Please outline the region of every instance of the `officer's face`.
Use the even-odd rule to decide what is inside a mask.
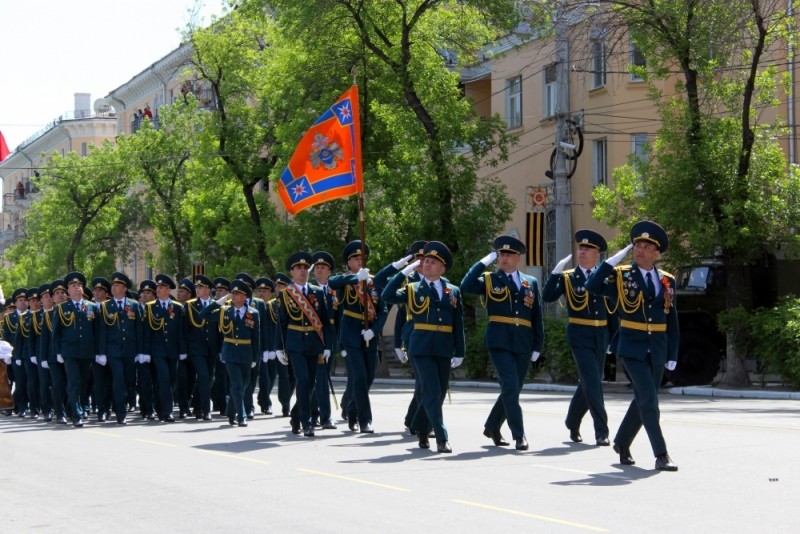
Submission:
[[[67,299],[67,294],[65,290],[63,289],[58,289],[54,291],[53,299],[56,304],[64,303]]]
[[[215,291],[215,299],[219,299],[228,294],[228,290],[222,287],[218,287]]]
[[[33,298],[28,299],[28,303],[30,308],[32,311],[36,311],[40,309],[40,299],[35,297]]]
[[[651,269],[660,256],[660,252],[655,244],[648,241],[641,240],[634,243],[633,252],[634,260],[637,265],[647,270]]]
[[[276,292],[279,293],[287,288],[287,285],[281,282],[277,283],[276,284]]]
[[[111,286],[111,292],[115,299],[121,299],[125,297],[127,288],[125,284],[118,282],[114,282]]]
[[[177,291],[177,297],[179,301],[179,302],[183,303],[190,299],[191,295],[190,291],[184,288],[179,288]]]
[[[306,284],[308,279],[309,273],[309,269],[307,265],[299,264],[292,267],[290,273],[294,282],[298,284],[302,285]]]
[[[93,290],[93,298],[95,302],[102,302],[108,299],[108,294],[105,289],[101,288],[96,288],[94,289]]]
[[[314,271],[315,279],[322,284],[326,284],[331,274],[331,270],[329,266],[321,263],[314,266]]]
[[[247,295],[239,291],[235,291],[231,293],[231,299],[234,306],[238,308],[243,307],[247,299]]]
[[[354,273],[363,267],[363,258],[360,254],[349,258],[347,263],[350,271]]]
[[[430,257],[425,257],[422,262],[422,272],[425,277],[430,280],[438,280],[445,271],[445,265],[440,261]]]
[[[516,253],[501,251],[498,252],[498,256],[497,261],[499,269],[505,272],[512,272],[516,270],[520,261],[520,255]]]
[[[202,286],[197,286],[196,290],[197,296],[199,299],[206,300],[209,298],[211,291],[212,290],[208,287]]]
[[[151,289],[144,289],[140,291],[140,294],[139,299],[141,303],[147,303],[152,301],[155,300],[155,295]]]
[[[81,283],[77,282],[72,282],[74,283],[69,284],[68,288],[69,298],[76,302],[83,300],[83,287]]]
[[[166,301],[170,299],[170,290],[169,286],[165,285],[157,285],[156,290],[156,294],[159,300]]]
[[[47,309],[51,308],[53,305],[53,298],[50,294],[46,292],[41,294],[41,303],[43,308]]]
[[[590,246],[580,245],[578,248],[578,264],[585,269],[593,268],[598,262],[600,254],[599,249]]]
[[[267,301],[271,299],[272,295],[272,290],[269,288],[258,288],[256,291],[259,298],[263,299],[261,300]]]

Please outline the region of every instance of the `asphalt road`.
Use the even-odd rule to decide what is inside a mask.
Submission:
[[[192,420],[170,424],[135,421],[125,427],[92,421],[83,430],[0,415],[0,499],[3,511],[3,532],[288,532],[516,532],[799,532],[800,524],[796,508],[800,487],[800,402],[791,400],[726,399],[661,394],[662,424],[673,460],[679,465],[678,473],[656,473],[650,445],[643,430],[631,448],[638,465],[622,466],[610,447],[595,447],[590,418],[584,421],[582,432],[588,443],[571,443],[563,424],[569,393],[525,391],[522,399],[530,451],[520,453],[510,448],[496,448],[482,434],[483,422],[498,392],[492,389],[455,388],[444,408],[454,454],[446,455],[419,449],[416,440],[404,433],[402,421],[412,391],[406,386],[376,385],[372,393],[375,435],[353,434],[340,421],[338,430],[319,431],[314,439],[290,434],[287,419],[260,415],[246,428],[230,427],[224,417],[208,423]],[[612,435],[630,400],[629,392],[622,386],[605,394]]]

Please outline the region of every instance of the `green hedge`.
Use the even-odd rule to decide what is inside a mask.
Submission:
[[[750,315],[748,328],[745,329],[748,345],[752,355],[758,358],[762,373],[778,374],[784,383],[793,387],[800,387],[800,298],[785,298],[775,308],[757,310]],[[739,312],[734,311],[731,315],[736,316]]]

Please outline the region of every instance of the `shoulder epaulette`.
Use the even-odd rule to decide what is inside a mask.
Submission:
[[[659,273],[664,276],[666,276],[673,279],[675,278],[674,275],[666,271],[662,270],[659,269]]]
[[[562,271],[562,274],[571,274],[575,272],[575,268],[571,268],[573,269],[567,269]]]
[[[619,266],[615,267],[616,270],[623,271],[629,271],[633,268],[631,267],[633,266],[625,264],[627,265]]]

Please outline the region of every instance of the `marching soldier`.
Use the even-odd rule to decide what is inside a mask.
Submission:
[[[142,307],[137,301],[128,298],[126,294],[132,285],[130,278],[122,272],[114,272],[111,276],[111,283],[110,287],[112,298],[100,304],[101,318],[98,324],[98,354],[107,361],[111,372],[113,408],[118,425],[127,425],[127,403],[129,390],[135,384],[136,376],[135,358],[142,353],[143,323]]]
[[[423,248],[424,258],[404,267],[400,273],[393,277],[383,292],[383,299],[392,304],[405,304],[413,329],[409,337],[408,354],[415,362],[421,385],[420,405],[411,423],[411,427],[418,435],[420,448],[429,448],[428,433],[433,429],[437,442],[437,451],[441,453],[452,453],[448,433],[443,421],[442,405],[448,389],[451,369],[460,366],[465,356],[465,337],[463,321],[463,305],[459,288],[447,282],[441,277],[452,264],[452,257],[448,248],[441,242],[431,241]],[[420,262],[423,266],[423,277],[419,282],[405,283]]]
[[[379,340],[374,338],[378,337],[388,314],[386,304],[381,298],[368,270],[362,267],[370,252],[368,244],[362,244],[360,240],[354,240],[347,244],[343,252],[343,259],[348,269],[348,273],[331,277],[329,281],[330,288],[341,293],[340,305],[342,310],[342,315],[339,327],[339,342],[345,359],[348,375],[349,401],[345,409],[350,430],[355,432],[357,423],[360,433],[373,433],[373,417],[369,395],[369,391],[374,380],[378,357]]]
[[[196,373],[195,392],[196,418],[208,421],[212,421],[211,410],[211,387],[215,380],[216,365],[221,349],[221,341],[217,324],[213,323],[202,316],[203,311],[214,303],[211,297],[213,283],[206,275],[198,274],[195,278],[194,283],[196,290],[197,298],[187,304],[186,310],[184,330],[186,334],[188,357],[192,363]]]
[[[35,397],[38,404],[40,413],[44,416],[47,422],[52,421],[52,406],[51,385],[49,373],[46,367],[47,363],[42,351],[44,345],[46,349],[46,341],[44,337],[44,312],[41,305],[41,287],[28,289],[27,294],[29,306],[30,324],[30,331],[28,345],[28,358],[30,366],[26,368],[30,376],[35,374]]]
[[[27,359],[27,344],[29,327],[26,331],[23,318],[28,314],[27,307],[26,289],[19,288],[12,293],[11,304],[4,317],[3,328],[3,338],[9,341],[13,346],[12,359],[12,365],[14,384],[13,397],[17,415],[22,418],[26,417],[29,413],[28,380],[25,363]]]
[[[40,399],[43,413],[47,422],[52,422],[54,411],[53,384],[50,370],[49,355],[51,347],[53,299],[51,293],[50,284],[44,284],[38,288],[41,304],[40,312],[35,315],[33,325],[36,338],[36,347],[34,352],[37,356],[37,362],[39,375]]]
[[[312,256],[312,260],[315,282],[322,289],[328,311],[333,345],[332,354],[336,354],[335,347],[337,338],[339,321],[340,317],[338,312],[339,304],[337,292],[328,286],[329,279],[335,267],[334,257],[326,251],[317,251]],[[314,426],[319,426],[323,429],[337,429],[332,421],[330,397],[333,393],[330,389],[330,375],[334,358],[330,357],[326,362],[318,362],[315,392],[315,400],[312,412]]]
[[[259,313],[261,339],[259,344],[264,354],[260,354],[256,366],[251,368],[249,381],[244,394],[244,399],[247,417],[248,421],[254,419],[255,412],[253,398],[255,388],[258,383],[260,371],[260,364],[263,359],[268,359],[267,349],[266,348],[269,344],[267,337],[271,332],[274,337],[274,330],[270,329],[265,318],[267,315],[266,302],[258,297],[253,297],[252,292],[256,284],[254,279],[247,273],[241,272],[235,275],[235,279],[243,281],[249,286],[250,292],[245,304],[256,309]]]
[[[484,340],[497,373],[501,392],[485,423],[484,435],[490,438],[496,446],[508,446],[499,429],[507,419],[517,450],[527,450],[529,446],[525,435],[522,411],[519,402],[519,396],[531,362],[538,360],[543,344],[543,322],[537,278],[521,273],[518,269],[522,254],[526,253],[526,246],[513,236],[499,236],[493,243],[494,251],[472,266],[460,285],[463,292],[482,296],[485,300],[489,318]],[[494,272],[483,272],[494,260],[498,261],[498,270]]]
[[[177,379],[175,390],[175,395],[179,410],[179,419],[185,419],[191,412],[190,406],[195,404],[192,398],[196,380],[196,372],[191,359],[187,354],[184,358],[179,359]],[[177,289],[177,300],[184,308],[188,313],[188,304],[196,299],[196,288],[194,282],[188,278],[184,278],[179,281]],[[184,323],[184,332],[188,334],[187,325]]]
[[[600,254],[607,249],[606,240],[599,234],[591,230],[578,230],[575,235],[579,265],[574,269],[563,271],[564,266],[572,259],[570,255],[558,262],[541,291],[544,302],[553,302],[565,295],[568,318],[567,337],[579,376],[579,386],[570,402],[565,423],[570,432],[570,440],[581,443],[580,423],[588,410],[593,418],[595,439],[598,446],[609,446],[608,420],[604,404],[601,379],[604,371],[606,354],[609,345],[608,332],[608,317],[611,313],[607,299],[588,293],[583,285],[597,266]]]
[[[150,421],[156,420],[156,405],[157,401],[155,396],[156,388],[155,370],[151,355],[143,352],[135,358],[135,363],[137,378],[137,384],[139,395],[140,415]],[[139,287],[139,300],[143,315],[142,319],[144,322],[144,312],[147,304],[155,301],[156,297],[156,283],[151,280],[147,279],[140,282]],[[145,351],[144,342],[144,333],[146,325],[142,324],[142,351]]]
[[[319,287],[308,284],[309,269],[311,264],[311,254],[304,252],[296,252],[286,261],[286,268],[291,272],[292,282],[279,295],[279,326],[276,333],[275,342],[277,357],[282,365],[288,365],[291,360],[296,379],[296,400],[292,412],[291,426],[293,434],[299,434],[301,425],[305,436],[313,438],[314,432],[311,417],[311,403],[316,376],[317,363],[320,356],[326,361],[330,357],[332,344],[329,317],[324,295]]]
[[[225,364],[218,355],[215,365],[215,379],[212,384],[211,393],[211,397],[214,408],[222,416],[226,416],[228,412],[227,408],[228,402],[229,387],[227,371]],[[218,328],[218,324],[217,315],[209,313],[218,310],[221,304],[216,301],[224,301],[223,297],[228,296],[231,288],[231,282],[227,279],[223,277],[218,277],[213,280],[214,286],[214,297],[215,301],[210,304],[207,316],[207,320],[211,321],[213,328]]]
[[[281,365],[272,353],[276,350],[275,337],[272,341],[271,349],[268,353],[268,358],[275,368],[275,375],[277,378],[272,380],[269,385],[268,394],[269,395],[276,380],[277,380],[278,400],[281,405],[281,411],[282,417],[290,417],[291,399],[295,389],[296,381],[291,361],[286,365]],[[269,314],[270,321],[275,323],[273,326],[276,337],[279,333],[279,313],[281,302],[279,298],[281,292],[292,283],[292,279],[286,274],[281,272],[277,272],[274,277],[276,298],[272,299]]]
[[[156,371],[159,416],[161,420],[170,423],[174,422],[173,411],[173,391],[177,378],[177,361],[186,358],[186,349],[183,328],[184,307],[170,297],[170,290],[177,288],[175,283],[167,274],[160,274],[155,277],[157,299],[147,304],[144,311],[143,348],[144,355],[151,357]]]
[[[630,230],[631,244],[601,264],[584,285],[590,293],[618,299],[617,313],[620,321],[617,337],[617,356],[622,359],[634,390],[634,397],[621,423],[614,440],[614,451],[618,453],[622,464],[631,465],[635,464],[630,451],[631,443],[643,425],[646,431],[656,460],[655,470],[677,471],[678,467],[669,456],[659,421],[658,392],[665,367],[671,371],[676,367],[679,336],[679,327],[675,303],[675,281],[672,275],[656,268],[655,263],[668,248],[667,234],[661,226],[651,221],[639,221]],[[615,267],[632,247],[634,260],[631,265]]]
[[[225,363],[230,385],[230,398],[228,404],[228,418],[231,425],[236,421],[240,427],[248,426],[244,396],[251,376],[251,369],[255,368],[258,361],[262,355],[260,318],[258,310],[247,305],[247,301],[252,295],[250,287],[240,278],[231,282],[231,304],[222,306],[219,312],[219,331],[223,337],[221,359]]]
[[[58,318],[57,307],[65,302],[68,297],[64,280],[53,280],[49,288],[53,298],[53,306],[51,310],[45,310],[45,321],[48,333],[46,337],[47,341],[47,361],[52,383],[52,390],[53,406],[56,423],[66,425],[68,412],[71,408],[68,402],[66,373],[64,363],[57,359],[57,354],[54,349],[53,334],[55,323]]]
[[[84,424],[84,416],[89,416],[81,402],[81,394],[89,380],[92,365],[97,354],[96,331],[100,311],[98,305],[84,298],[84,289],[86,285],[86,278],[82,273],[75,271],[64,277],[70,299],[56,306],[53,328],[53,348],[58,362],[64,364],[67,381],[68,402],[70,407],[74,427],[81,428]]]
[[[19,329],[17,333],[18,338],[22,336],[22,361],[26,378],[26,391],[30,415],[34,419],[39,419],[41,410],[39,376],[37,350],[36,329],[34,323],[34,314],[40,311],[40,303],[38,287],[25,290],[27,311],[20,316]]]
[[[97,410],[98,422],[105,422],[108,418],[111,402],[108,400],[113,398],[111,373],[108,364],[108,356],[104,353],[98,352],[92,365],[92,397]],[[111,284],[105,277],[95,277],[91,283],[94,302],[100,306],[108,300],[111,289]],[[98,335],[99,333],[99,321],[98,323]]]
[[[274,382],[277,377],[277,364],[274,342],[277,314],[274,304],[275,283],[269,277],[261,277],[255,280],[256,288],[256,295],[265,302],[266,313],[262,317],[262,326],[267,332],[265,343],[262,347],[262,362],[259,368],[259,391],[257,400],[262,414],[273,415],[272,403],[270,397]]]

